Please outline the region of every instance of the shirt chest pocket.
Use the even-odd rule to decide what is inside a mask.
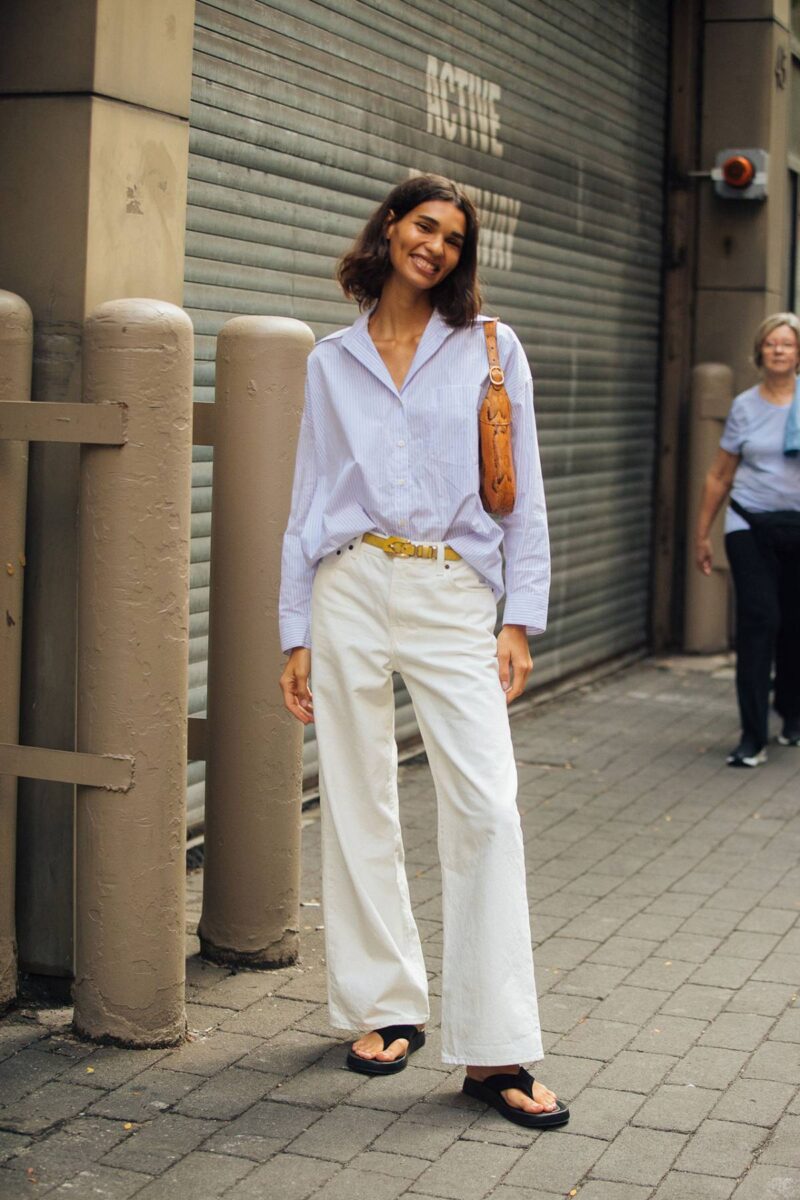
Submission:
[[[454,385],[434,389],[427,393],[418,410],[419,449],[433,463],[440,463],[472,469],[478,464],[478,416],[481,400],[481,390],[479,385]]]

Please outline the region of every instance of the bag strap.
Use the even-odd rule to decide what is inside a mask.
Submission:
[[[498,390],[504,387],[504,373],[500,363],[497,341],[497,320],[493,319],[483,324],[489,365],[489,374],[490,384]]]

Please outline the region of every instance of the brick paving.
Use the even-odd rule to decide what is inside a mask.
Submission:
[[[402,767],[402,804],[410,884],[430,972],[433,1019],[428,1043],[397,1078],[373,1080],[346,1071],[341,1038],[327,1024],[319,882],[319,826],[315,812],[305,814],[302,962],[287,971],[233,973],[200,961],[193,931],[199,909],[202,872],[191,874],[188,970],[190,1041],[173,1051],[130,1051],[81,1043],[70,1034],[68,1009],[18,1009],[0,1022],[0,1200],[31,1196],[157,1200],[257,1200],[395,1200],[399,1197],[463,1200],[706,1200],[800,1199],[800,750],[771,746],[769,764],[755,771],[730,771],[722,761],[737,734],[730,666],[723,659],[647,662],[514,715],[513,730],[518,759],[546,1057],[541,1076],[572,1104],[572,1122],[563,1130],[534,1135],[509,1124],[460,1093],[461,1072],[440,1063],[438,1032],[442,930],[431,781],[424,761]]]

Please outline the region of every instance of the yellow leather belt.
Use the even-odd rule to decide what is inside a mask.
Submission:
[[[416,544],[406,539],[395,536],[384,537],[371,533],[364,533],[362,541],[380,549],[391,556],[427,559],[437,559],[437,545]],[[460,560],[461,556],[449,546],[444,547],[444,556],[446,560],[453,561]]]

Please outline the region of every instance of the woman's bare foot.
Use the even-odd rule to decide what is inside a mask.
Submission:
[[[536,1080],[533,1085],[533,1098],[529,1097],[519,1089],[515,1088],[504,1089],[501,1094],[509,1105],[522,1111],[533,1113],[552,1112],[556,1110],[556,1094]],[[519,1069],[519,1064],[487,1067],[483,1066],[466,1066],[467,1076],[481,1082],[493,1074],[516,1074]]]
[[[382,1038],[379,1033],[373,1031],[365,1034],[354,1042],[352,1046],[352,1052],[362,1059],[389,1062],[400,1058],[408,1051],[409,1041],[404,1038],[396,1039],[384,1048]]]

